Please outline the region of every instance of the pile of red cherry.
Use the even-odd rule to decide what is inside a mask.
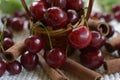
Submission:
[[[53,30],[61,29],[62,28],[66,28],[67,24],[72,23],[70,24],[75,24],[81,17],[84,11],[83,2],[82,0],[36,0],[30,5],[30,9],[29,9],[31,14],[31,18],[34,23],[38,22],[42,22],[45,25],[52,27]],[[104,55],[101,51],[101,47],[104,46],[105,42],[106,42],[106,38],[97,31],[89,30],[86,26],[82,25],[71,30],[68,35],[68,42],[73,48],[81,50],[80,51],[80,64],[82,64],[87,67],[92,69],[96,69],[100,67],[103,64],[104,60]],[[25,69],[29,70],[33,70],[36,66],[38,63],[38,58],[36,53],[38,53],[42,48],[43,50],[44,41],[41,36],[36,36],[32,35],[27,38],[26,38],[24,43],[26,50],[22,55],[20,59],[20,62],[16,61],[8,63],[0,59],[0,76],[2,76],[6,69],[11,74],[17,74],[21,72],[22,68],[22,65]],[[12,35],[11,29],[15,31],[21,31],[23,30],[24,22],[29,19],[28,18],[24,12],[18,11],[11,17],[12,16],[5,16],[1,18],[2,23],[4,24],[6,19],[7,23],[6,24],[6,29],[3,31],[4,35],[4,37],[1,43],[2,43],[2,45],[5,50],[11,47],[14,43],[12,39],[13,37],[13,33]],[[58,68],[62,66],[65,62],[67,57],[65,51],[59,48],[53,48],[53,49],[46,51],[45,50],[44,57],[46,61],[51,67]],[[99,17],[99,13],[95,13],[93,16],[100,19]],[[112,29],[108,37],[110,37],[113,35],[114,31]],[[110,18],[104,16],[105,21],[109,22],[108,21],[110,20],[105,20]],[[28,28],[30,28],[30,25],[28,21]]]

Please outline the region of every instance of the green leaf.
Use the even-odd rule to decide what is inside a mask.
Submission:
[[[21,3],[21,0],[0,0],[0,11],[4,13],[11,13],[9,14],[13,13],[17,10],[23,10],[23,7]],[[25,0],[27,4],[27,5],[32,4],[30,3],[34,0]]]
[[[112,6],[116,4],[120,4],[120,0],[102,0],[104,1],[100,0],[96,0],[98,1],[98,3],[102,9],[104,11],[111,12]]]

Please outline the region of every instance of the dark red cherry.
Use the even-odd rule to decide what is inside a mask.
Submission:
[[[19,18],[23,17],[26,17],[26,13],[23,11],[15,11],[13,15],[15,16],[13,17],[21,17]]]
[[[99,19],[103,16],[102,15],[100,12],[95,12],[93,13],[92,13],[91,17]]]
[[[114,13],[120,11],[120,5],[116,4],[112,6],[112,12]]]
[[[24,20],[20,18],[16,17],[15,16],[12,20],[11,25],[12,29],[16,31],[22,31],[23,29],[24,24]]]
[[[4,38],[7,37],[8,37],[12,39],[13,38],[13,34],[11,30],[7,29],[4,29]]]
[[[53,0],[53,6],[56,6],[62,8],[60,9],[66,10],[66,4],[67,4],[66,0]]]
[[[46,4],[47,8],[48,8],[52,6],[53,6],[53,0],[41,0]]]
[[[76,28],[75,28],[70,32],[68,36],[68,40],[70,44],[71,46],[72,44],[72,47],[80,49],[87,47],[90,43],[92,38],[91,32],[89,30],[86,26],[80,26]]]
[[[89,45],[90,48],[94,50],[97,49],[101,48],[105,43],[105,37],[101,35],[98,31],[91,31],[92,37],[92,39]]]
[[[113,20],[113,15],[112,14],[104,13],[103,12],[102,17],[106,22],[109,22]]]
[[[68,19],[68,23],[75,24],[79,19],[79,17],[76,11],[71,9],[70,9],[68,10],[67,11]]]
[[[11,26],[12,18],[10,15],[6,15],[1,18],[2,23],[6,25],[8,27],[10,27]]]
[[[68,18],[66,12],[61,9],[58,7],[50,7],[52,8],[48,8],[45,13],[44,16],[45,22],[46,22],[49,27],[50,25],[53,29],[57,29],[64,28],[67,24],[67,20]]]
[[[10,38],[7,37],[3,39],[2,44],[3,48],[6,50],[12,46],[14,45],[14,41]]]
[[[30,5],[30,9],[33,19],[33,20],[38,21],[42,19],[45,11],[46,11],[46,7],[44,2],[42,1],[36,1],[32,2],[32,4]]]
[[[43,47],[43,41],[41,37],[39,36],[32,36],[34,35],[30,36],[27,38],[26,37],[24,44],[25,42],[25,48],[29,51],[33,53],[36,53],[40,51]]]
[[[14,61],[14,62],[7,63],[7,71],[12,75],[19,74],[21,72],[22,68],[21,62],[20,64],[18,61]]]
[[[38,63],[38,58],[37,54],[34,54],[28,51],[26,51],[21,57],[20,59],[21,63],[26,70],[31,70],[35,69]]]
[[[69,9],[73,9],[77,11],[79,11],[83,10],[83,0],[66,0],[67,2],[67,8]]]
[[[45,52],[44,57],[46,61],[48,64],[49,65],[52,67],[57,68],[61,67],[65,62],[66,60],[66,55],[64,51],[65,50],[63,50],[59,48],[56,48],[52,49],[46,53]]]
[[[0,63],[0,77],[3,75],[6,70],[6,63],[5,62],[1,60]]]
[[[119,11],[115,13],[114,12],[114,17],[119,23],[120,21],[120,11]]]
[[[89,51],[81,52],[80,56],[80,60],[81,64],[82,64],[87,67],[91,69],[96,69],[100,67],[103,63],[104,59],[104,57],[103,53],[99,50],[95,50],[93,51]]]

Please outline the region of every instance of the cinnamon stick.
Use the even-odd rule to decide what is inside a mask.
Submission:
[[[85,67],[71,59],[68,58],[66,62],[62,67],[63,69],[71,72],[76,75],[77,75],[83,80],[99,80],[101,78],[101,74],[98,73],[92,70]]]
[[[44,70],[45,70],[52,80],[68,80],[68,79],[60,69],[55,69],[49,66],[44,59],[39,53],[38,55],[40,64],[41,64]]]
[[[14,45],[8,49],[3,53],[3,57],[6,61],[11,62],[17,59],[25,50],[24,44],[24,40],[23,40],[19,42]]]
[[[120,72],[120,58],[116,59],[114,59],[105,61],[104,64],[104,69],[105,69],[107,74],[116,73],[116,72]]]
[[[105,49],[106,48],[108,52],[113,52],[116,48],[116,47],[120,42],[120,34],[117,35],[117,36],[109,40],[108,39],[105,45]]]
[[[99,31],[102,35],[107,36],[109,35],[110,29],[109,25],[107,23],[103,22],[101,22],[97,19],[90,19],[88,20],[88,24],[90,28],[90,29]]]

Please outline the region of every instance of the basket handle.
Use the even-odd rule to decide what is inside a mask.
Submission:
[[[26,4],[25,0],[21,0],[21,2],[29,18],[31,18],[31,13],[28,8]]]
[[[86,20],[88,21],[89,18],[91,14],[92,9],[94,1],[95,0],[89,0],[88,11],[87,10]],[[28,16],[31,17],[31,13],[28,8],[26,4],[25,0],[21,0],[23,6],[26,11]]]
[[[91,14],[94,1],[95,0],[89,0],[88,9],[86,16],[86,17],[87,22]]]

